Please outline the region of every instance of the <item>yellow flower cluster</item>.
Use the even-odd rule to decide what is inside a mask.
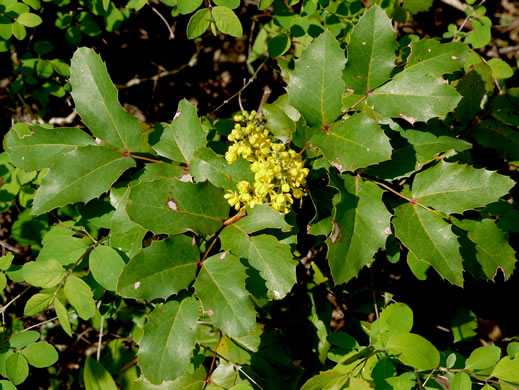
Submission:
[[[249,112],[243,111],[242,113],[234,116],[235,126],[228,138],[232,143],[225,155],[225,159],[231,164],[241,157],[249,161],[251,170],[255,175],[255,180],[253,185],[243,180],[237,184],[237,191],[230,191],[225,196],[229,204],[239,210],[248,206],[252,207],[256,205],[266,203],[275,210],[285,213],[289,213],[289,205],[293,203],[294,199],[301,199],[305,194],[306,178],[309,172],[309,168],[304,168],[304,163],[300,154],[271,138],[269,130],[262,127],[263,118],[257,118],[255,111]]]

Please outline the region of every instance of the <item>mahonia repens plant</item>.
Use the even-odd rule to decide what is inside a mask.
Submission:
[[[451,388],[466,389],[474,382],[484,386],[517,387],[519,376],[518,343],[481,347],[466,355],[438,350],[428,339],[413,332],[412,308],[384,293],[379,300],[373,288],[375,317],[369,322],[357,321],[350,334],[331,327],[331,295],[336,299],[348,292],[350,283],[375,261],[406,261],[413,275],[423,281],[433,272],[460,288],[468,272],[478,279],[510,278],[516,266],[516,252],[509,242],[511,232],[516,232],[517,210],[512,190],[516,183],[510,174],[518,165],[516,117],[512,103],[516,97],[484,62],[465,68],[470,49],[465,42],[421,39],[398,43],[391,19],[381,7],[374,6],[363,12],[344,40],[342,29],[313,29],[312,38],[298,53],[293,65],[282,68],[287,93],[261,107],[265,120],[254,111],[236,114],[232,131],[227,133],[209,119],[200,120],[195,106],[182,99],[171,122],[150,128],[122,108],[103,60],[91,49],[79,48],[71,59],[70,80],[75,108],[87,129],[16,123],[5,137],[2,158],[2,206],[21,198],[29,208],[19,214],[20,224],[36,219],[41,239],[34,243],[35,260],[24,262],[13,256],[0,256],[0,283],[8,278],[32,285],[2,308],[2,315],[15,300],[27,317],[49,310],[55,314],[64,332],[71,337],[87,323],[104,324],[103,319],[123,320],[137,306],[128,331],[101,353],[129,359],[120,365],[105,365],[87,357],[83,368],[85,389],[95,388],[102,377],[107,390],[129,382],[138,387],[256,389],[430,388],[435,379],[449,380]],[[47,367],[57,360],[54,347],[39,341],[40,333],[26,331],[3,337],[0,357],[0,386],[11,388],[28,378],[28,366]],[[239,0],[213,0],[218,5],[199,14],[205,30],[214,18],[217,28],[223,7],[239,7]],[[493,171],[472,151],[475,146],[496,149],[501,171]],[[457,343],[475,335],[474,315],[470,312],[461,332],[453,320],[452,333]],[[308,331],[296,341],[280,328],[287,323]],[[181,12],[193,13],[203,2],[177,1]],[[310,359],[300,359],[298,353],[305,340]],[[304,2],[303,12],[317,11],[317,2]],[[287,302],[302,302],[302,306],[287,310]],[[120,366],[131,367],[128,378],[120,373]],[[282,1],[274,1],[277,12],[288,6]],[[124,343],[132,346],[129,354],[120,353]],[[15,236],[22,241],[24,228],[16,228]],[[476,97],[473,84],[483,80]],[[269,7],[273,2],[260,1],[261,7]]]

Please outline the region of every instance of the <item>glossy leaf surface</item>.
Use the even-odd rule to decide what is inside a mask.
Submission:
[[[421,74],[427,74],[434,77],[439,77],[446,73],[451,73],[461,68],[465,62],[468,54],[468,46],[460,42],[453,42],[442,44],[438,41],[434,39],[421,39],[423,40],[411,43],[411,54],[408,59],[405,68],[405,72],[417,72]]]
[[[124,267],[117,286],[117,293],[123,296],[133,298],[151,300],[158,298],[166,299],[171,295],[177,293],[181,290],[187,288],[194,279],[200,254],[197,247],[192,245],[192,239],[183,235],[178,235],[163,241],[154,242],[151,246],[145,248],[139,253]]]
[[[187,297],[179,302],[171,301],[157,306],[151,314],[147,324],[144,328],[144,335],[139,348],[139,364],[145,376],[151,383],[158,384],[166,380],[175,379],[183,373],[189,363],[195,343],[199,303],[192,297]]]
[[[314,145],[320,148],[328,161],[341,172],[352,171],[372,165],[391,158],[391,153],[392,149],[389,140],[377,123],[363,114],[356,114],[347,119],[339,121],[332,125],[328,131],[322,131],[312,137],[310,141]]]
[[[440,275],[454,284],[459,286],[463,286],[463,260],[459,251],[460,245],[449,224],[439,217],[415,204],[406,203],[400,206],[395,209],[395,216],[392,222],[395,230],[395,234],[402,242],[418,259],[426,262],[432,265]]]
[[[79,48],[72,58],[70,72],[70,81],[72,85],[72,94],[76,108],[82,119],[94,136],[123,151],[139,151],[142,135],[139,120],[123,109],[118,100],[118,93],[109,76],[105,65],[99,55],[89,48]]]
[[[459,213],[482,206],[497,200],[508,192],[515,185],[514,181],[507,177],[494,172],[483,169],[477,169],[464,165],[440,161],[437,165],[416,175],[412,188],[412,196],[419,202],[448,214],[453,213]]]
[[[114,182],[129,168],[135,166],[135,162],[132,158],[126,157],[112,150],[98,146],[87,146],[65,154],[53,167],[44,178],[41,186],[37,191],[32,209],[32,213],[37,215],[67,204],[81,201],[85,203],[107,191]]]
[[[213,322],[217,326],[226,334],[233,337],[243,336],[254,329],[256,316],[249,294],[245,288],[246,269],[240,262],[239,258],[229,253],[224,252],[213,256],[203,262],[203,266],[194,285],[196,294],[200,298],[204,311],[208,312]]]
[[[297,109],[311,126],[320,128],[326,126],[341,114],[341,98],[344,88],[344,82],[341,76],[345,61],[344,53],[333,35],[327,31],[322,34],[311,43],[296,62],[295,69],[291,74],[287,89],[291,105]]]
[[[379,248],[384,247],[387,237],[391,233],[390,226],[391,215],[387,210],[382,200],[383,191],[376,184],[365,181],[361,178],[348,175],[343,175],[344,184],[337,182],[341,196],[341,200],[335,207],[333,222],[333,230],[327,239],[328,253],[328,259],[333,279],[336,284],[344,283],[357,276],[361,269],[369,263]]]
[[[353,90],[354,94],[361,95],[379,86],[388,80],[396,59],[395,53],[397,45],[396,40],[396,34],[393,28],[391,21],[384,10],[377,6],[374,6],[367,10],[353,30],[349,43],[347,47],[348,59],[344,73],[344,79],[346,83],[346,88]]]

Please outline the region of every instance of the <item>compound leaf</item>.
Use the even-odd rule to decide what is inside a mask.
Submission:
[[[417,259],[424,261],[432,265],[440,275],[454,284],[459,286],[463,286],[463,261],[459,250],[460,246],[449,224],[439,217],[415,204],[407,203],[396,208],[393,222],[395,234],[406,247],[414,254]]]
[[[189,364],[195,343],[199,304],[195,298],[187,297],[179,301],[171,301],[156,306],[144,328],[144,335],[140,343],[138,355],[139,363],[145,377],[153,384],[159,384],[166,380],[173,380],[183,374]]]
[[[463,213],[464,211],[484,206],[489,203],[496,201],[507,193],[515,184],[513,180],[495,172],[454,163],[449,163],[442,160],[435,166],[417,174],[412,184],[412,196],[420,203],[434,208],[445,213]]]
[[[249,294],[245,288],[245,281],[247,277],[245,266],[241,264],[239,258],[227,252],[224,252],[213,256],[205,261],[194,285],[196,294],[201,301],[205,312],[209,314],[215,326],[219,328],[227,335],[233,337],[244,336],[255,328],[256,322],[256,316]]]
[[[183,289],[187,288],[194,279],[199,259],[199,252],[196,246],[193,246],[191,238],[184,235],[178,235],[163,241],[154,242],[151,246],[145,248],[134,257],[124,268],[118,282],[117,293],[125,297],[150,300],[158,298],[165,299]]]
[[[29,372],[29,368],[27,360],[22,354],[21,352],[16,352],[7,358],[5,362],[5,366],[7,377],[13,384],[18,385],[25,381],[28,376]]]
[[[376,184],[362,180],[361,178],[348,175],[343,175],[344,184],[339,182],[337,185],[341,193],[341,201],[336,205],[333,220],[333,231],[327,239],[328,251],[328,260],[335,285],[344,283],[357,276],[360,270],[372,260],[374,254],[385,245],[387,237],[391,232],[390,227],[390,221],[391,215],[386,208],[382,200],[383,191]]]
[[[460,42],[453,42],[442,44],[438,41],[434,39],[423,39],[419,41],[411,43],[411,54],[408,58],[405,68],[405,72],[417,72],[421,74],[427,74],[433,77],[439,77],[446,73],[451,73],[463,67],[468,55],[468,46]]]
[[[319,134],[313,135],[310,141],[313,145],[319,147],[327,160],[341,172],[348,171],[352,171],[372,165],[391,158],[392,149],[388,138],[383,131],[375,121],[369,118],[364,114],[359,113],[345,120],[341,120],[333,124],[326,132],[322,130]]]
[[[49,168],[65,153],[75,150],[80,146],[95,145],[95,141],[87,134],[83,131],[77,128],[65,128],[49,129],[38,126],[31,126],[29,134],[22,134],[15,126],[7,135],[4,142],[5,149],[16,166],[26,171],[39,170],[37,169]]]
[[[123,109],[118,100],[118,93],[109,76],[106,67],[101,58],[91,49],[83,47],[76,50],[72,58],[70,70],[70,80],[72,87],[72,96],[75,102],[76,110],[80,115],[82,120],[87,126],[94,136],[115,147],[125,151],[139,151],[142,135],[139,120]]]
[[[23,269],[23,275],[26,282],[37,287],[49,288],[57,285],[65,276],[66,272],[62,265],[55,259],[52,258],[47,260],[31,261],[24,264]]]
[[[185,99],[179,103],[176,115],[171,124],[167,125],[164,129],[159,141],[153,147],[159,155],[166,157],[174,161],[185,163],[189,165],[193,157],[195,151],[206,144],[205,133],[203,132],[201,124],[196,112],[196,108]]]
[[[344,52],[331,32],[325,31],[309,45],[296,62],[295,69],[291,74],[287,89],[291,105],[297,109],[304,117],[309,125],[317,127],[324,127],[337,118],[341,112],[341,97],[344,90],[344,82],[341,76],[345,62]]]
[[[249,264],[253,267],[258,270],[261,276],[266,282],[270,295],[276,299],[282,299],[292,288],[296,281],[296,267],[288,245],[280,243],[275,237],[267,235],[262,235],[250,237],[245,230],[234,224],[225,228],[222,232],[220,236],[222,243],[222,248],[229,250],[234,254],[248,259]]]
[[[142,182],[131,188],[126,207],[126,211],[131,220],[156,234],[165,233],[173,235],[189,230],[202,234],[211,234],[215,232],[222,226],[223,220],[228,214],[229,206],[224,197],[223,190],[217,188],[208,183],[201,183],[195,184],[173,179],[160,178],[160,179]]]
[[[419,121],[425,122],[432,118],[438,117],[443,118],[456,107],[461,98],[457,91],[443,80],[439,78],[435,78],[418,72],[409,72],[405,71],[398,74],[389,82],[373,91],[367,100],[368,105],[385,118],[390,117],[400,117],[412,123]]]
[[[359,19],[359,23],[354,27],[348,47],[348,60],[344,72],[344,79],[346,83],[346,88],[351,89],[354,94],[361,95],[379,86],[388,80],[396,59],[395,52],[397,47],[396,38],[396,34],[393,29],[391,21],[384,10],[377,6],[368,9],[363,16]]]
[[[211,21],[211,14],[208,8],[202,8],[195,13],[190,19],[187,28],[187,35],[188,39],[193,39],[198,37],[204,33],[210,25]]]
[[[53,299],[53,295],[46,293],[36,293],[28,299],[24,308],[24,315],[29,316],[39,313],[44,310],[48,308],[51,303]]]
[[[506,356],[498,362],[496,366],[492,372],[491,377],[495,377],[501,380],[509,382],[518,383],[519,381],[519,360],[517,357],[512,360],[510,356]]]
[[[41,187],[38,189],[31,212],[36,215],[49,211],[55,208],[80,201],[87,202],[107,191],[110,187],[127,169],[135,166],[135,162],[132,158],[124,156],[112,150],[98,146],[85,146],[65,154],[44,177]]]

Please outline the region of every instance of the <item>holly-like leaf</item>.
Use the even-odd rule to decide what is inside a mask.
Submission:
[[[408,58],[405,68],[405,72],[417,72],[421,74],[426,74],[436,78],[441,76],[446,73],[451,73],[463,67],[468,55],[468,46],[460,42],[453,42],[442,44],[437,40],[433,39],[421,39],[423,40],[411,43],[411,54]]]
[[[515,268],[515,252],[508,242],[509,234],[502,231],[498,228],[493,220],[487,219],[483,219],[480,223],[476,223],[473,229],[469,230],[468,235],[469,239],[476,244],[476,258],[481,267],[483,272],[488,279],[493,280],[499,268],[503,271],[506,280],[510,277]]]
[[[205,134],[202,129],[201,124],[196,112],[196,108],[184,99],[179,104],[175,118],[172,123],[166,126],[158,142],[153,147],[159,155],[166,157],[174,161],[185,163],[189,165],[193,157],[195,151],[206,144]]]
[[[191,238],[184,235],[178,235],[163,241],[159,241],[144,249],[133,258],[124,268],[117,285],[117,293],[125,297],[150,300],[161,298],[165,299],[183,289],[187,288],[194,279],[200,254],[197,247],[193,245]]]
[[[511,127],[501,122],[493,120],[487,120],[481,122],[475,127],[471,129],[470,133],[477,141],[480,144],[487,147],[496,149],[506,160],[519,161],[519,133],[516,128]]]
[[[354,27],[347,50],[348,54],[348,59],[344,73],[344,79],[346,83],[346,88],[350,89],[355,95],[362,95],[372,90],[381,85],[388,80],[396,59],[395,52],[397,47],[396,38],[396,34],[392,27],[392,23],[384,10],[377,6],[373,6],[359,19],[359,23]]]
[[[142,182],[131,188],[126,207],[127,213],[131,220],[156,234],[165,233],[173,235],[189,230],[202,234],[213,234],[222,226],[223,220],[228,214],[229,206],[224,197],[223,190],[217,188],[208,183],[195,184],[173,179],[160,179]]]
[[[315,146],[319,147],[327,160],[341,172],[348,171],[352,171],[372,165],[391,158],[391,153],[392,149],[388,138],[376,122],[365,115],[359,113],[345,120],[338,121],[331,126],[327,132],[323,131],[311,137],[311,143]]]
[[[250,169],[250,163],[243,159],[240,159],[232,164],[229,164],[223,157],[219,156],[210,149],[206,147],[202,147],[195,152],[190,167],[190,172],[197,182],[202,182],[207,180],[216,187],[222,188],[226,190],[236,190],[236,184],[241,181],[254,182],[254,175]]]
[[[275,237],[267,235],[262,235],[250,237],[247,232],[234,224],[225,228],[220,235],[223,249],[229,250],[234,254],[241,257],[247,258],[250,265],[259,271],[260,275],[265,281],[270,295],[276,299],[282,299],[292,288],[296,281],[296,265],[293,260],[289,246],[285,244],[281,244]]]
[[[417,174],[412,184],[412,197],[420,203],[434,208],[445,213],[459,213],[479,207],[495,201],[509,192],[514,185],[514,181],[508,177],[499,174],[495,172],[454,163],[449,163],[442,160],[435,166]]]
[[[82,120],[87,126],[94,136],[115,147],[124,151],[140,151],[142,134],[139,120],[123,109],[118,100],[118,93],[108,74],[106,66],[100,57],[91,49],[84,47],[76,50],[71,60],[70,77],[72,88],[72,96],[74,100],[76,110],[80,115]]]
[[[326,126],[340,115],[342,106],[341,99],[345,84],[341,76],[345,62],[344,52],[331,32],[325,31],[311,43],[296,62],[295,69],[290,75],[287,90],[290,100],[290,104],[297,109],[311,126],[320,127]]]
[[[266,204],[263,204],[247,210],[247,215],[232,225],[247,233],[251,233],[270,228],[273,229],[281,229],[286,232],[292,228],[285,220],[285,214],[274,210]]]
[[[457,91],[443,80],[416,72],[408,72],[404,71],[396,75],[391,81],[375,90],[367,99],[367,104],[384,117],[400,117],[412,123],[419,121],[425,122],[432,118],[438,117],[443,118],[456,107],[461,98]]]
[[[164,381],[175,379],[184,373],[188,365],[195,346],[195,340],[197,324],[199,303],[192,297],[187,297],[179,301],[171,301],[156,306],[144,328],[144,335],[140,343],[138,352],[139,364],[145,377],[153,384],[159,384]]]
[[[332,232],[327,239],[328,251],[328,259],[333,279],[336,284],[344,283],[357,276],[360,270],[371,261],[373,256],[385,243],[388,236],[391,232],[390,225],[391,215],[386,208],[382,200],[383,191],[376,184],[365,181],[361,178],[348,175],[343,175],[344,185],[339,180],[337,184],[341,194],[341,200],[335,207]]]
[[[104,288],[111,291],[115,291],[118,279],[122,272],[125,262],[117,252],[115,249],[107,246],[97,246],[89,255],[89,267],[95,280]]]
[[[428,131],[410,129],[403,131],[400,133],[412,146],[416,155],[416,159],[420,166],[430,161],[437,154],[446,152],[451,150],[455,150],[460,152],[471,148],[473,145],[466,141],[445,135],[437,135]]]
[[[452,231],[450,225],[438,216],[416,204],[407,203],[400,206],[395,209],[395,216],[392,221],[395,230],[395,234],[406,247],[414,254],[417,259],[424,261],[432,265],[440,275],[454,284],[459,286],[463,286],[463,261],[459,250],[460,246],[456,237]]]
[[[219,328],[227,335],[233,337],[244,336],[255,328],[256,316],[249,294],[245,288],[245,280],[247,276],[245,266],[241,264],[239,258],[227,252],[223,252],[205,260],[194,285],[196,294],[201,301],[205,312],[209,314],[215,326]]]
[[[80,318],[87,320],[94,316],[96,308],[91,288],[81,279],[74,275],[70,275],[66,280],[64,286],[64,292],[66,297],[70,303],[76,310]]]
[[[120,176],[127,169],[135,166],[135,162],[132,158],[124,156],[110,149],[98,146],[86,146],[65,154],[44,177],[41,187],[37,191],[31,212],[36,215],[49,211],[55,208],[80,201],[87,202],[107,191],[110,187]]]
[[[64,128],[50,129],[39,126],[31,126],[28,133],[22,133],[20,128],[14,127],[7,135],[4,141],[4,146],[6,151],[13,161],[14,165],[26,171],[38,170],[45,168],[49,168],[65,153],[75,150],[80,146],[95,145],[95,141],[87,134],[83,131],[77,128]]]
[[[419,369],[432,369],[437,367],[440,362],[440,354],[433,344],[421,336],[411,333],[407,333],[398,335],[390,340],[386,348],[389,353],[396,355],[401,362],[412,367]]]
[[[117,204],[115,204],[116,208],[111,221],[112,224],[110,233],[111,237],[111,243],[113,247],[125,252],[128,257],[133,257],[142,247],[142,241],[146,233],[146,229],[131,221],[126,211],[126,206],[129,193],[129,189],[127,189]]]

